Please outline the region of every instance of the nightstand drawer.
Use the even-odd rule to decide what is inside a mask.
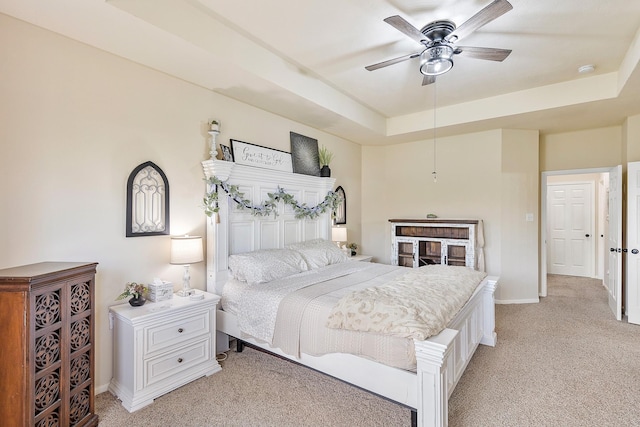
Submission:
[[[145,344],[144,355],[145,357],[152,353],[163,350],[171,346],[191,340],[201,335],[210,333],[211,320],[209,311],[202,312],[169,321],[158,326],[145,328],[144,334],[145,338]]]
[[[188,346],[149,360],[145,361],[145,387],[174,376],[190,368],[198,366],[203,363],[209,361],[211,357],[210,351],[211,347],[211,341],[207,339]]]

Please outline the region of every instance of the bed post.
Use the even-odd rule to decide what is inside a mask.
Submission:
[[[206,287],[208,292],[219,294],[220,290],[219,286],[223,284],[227,278],[227,261],[229,253],[228,236],[228,225],[229,205],[227,197],[220,197],[218,203],[219,212],[206,219],[207,223],[206,254],[206,266],[207,280]],[[204,173],[207,180],[212,177],[216,177],[222,181],[227,181],[235,167],[235,163],[213,159],[204,161],[202,163]],[[213,184],[206,182],[205,186],[207,192],[210,191]],[[216,220],[222,222],[217,225]]]
[[[453,377],[453,372],[449,372],[449,358],[455,350],[455,341],[458,331],[450,329],[445,329],[438,335],[426,341],[415,340],[415,345],[417,364],[417,384],[418,388],[417,417],[417,427],[445,427],[448,423],[448,411],[449,379]]]
[[[495,331],[495,299],[494,294],[497,287],[497,277],[487,277],[487,283],[483,290],[483,334],[479,343],[494,347],[497,342],[497,335]]]

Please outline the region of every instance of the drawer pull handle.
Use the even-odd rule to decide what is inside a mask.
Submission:
[[[178,363],[182,363],[183,361],[183,359],[182,358],[178,358],[177,362],[178,360]]]
[[[178,331],[180,333],[181,333],[185,330],[183,328],[179,328]]]

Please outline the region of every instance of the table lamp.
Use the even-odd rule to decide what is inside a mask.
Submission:
[[[340,243],[342,242],[346,242],[347,240],[347,230],[346,228],[335,226],[337,227],[332,227],[332,241],[336,243],[339,248],[341,247]]]
[[[195,290],[190,288],[190,274],[189,272],[190,264],[203,261],[203,249],[202,238],[198,236],[171,236],[171,249],[170,264],[184,265],[183,285],[183,289],[176,293],[178,296],[187,297],[195,293]]]

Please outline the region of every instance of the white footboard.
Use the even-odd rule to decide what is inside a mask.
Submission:
[[[479,344],[494,346],[496,342],[495,323],[494,294],[498,279],[494,277],[487,278],[445,330],[439,334],[424,341],[415,341],[417,368],[416,374],[348,354],[329,354],[322,356],[312,356],[304,354],[298,359],[266,344],[251,339],[239,338],[251,344],[382,396],[416,410],[418,427],[448,426],[448,400],[455,387]],[[217,324],[220,332],[237,338],[241,336],[235,316],[219,310]]]
[[[419,427],[448,426],[448,399],[466,368],[479,343],[492,346],[496,345],[494,293],[497,283],[497,278],[489,277],[482,288],[478,289],[467,303],[445,330],[436,336],[424,341],[415,341],[417,365],[417,378],[418,392],[417,419]]]

